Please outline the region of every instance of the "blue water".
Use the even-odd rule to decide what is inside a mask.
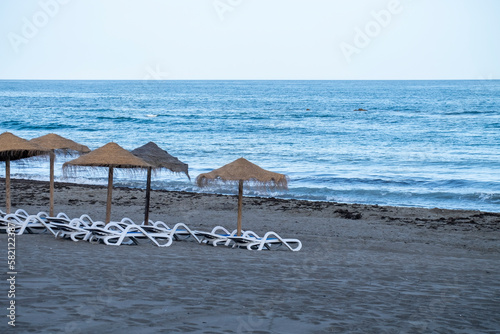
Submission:
[[[8,131],[27,139],[53,132],[87,145],[93,150],[112,140],[130,150],[152,141],[189,165],[192,179],[201,173],[217,168],[242,156],[267,169],[290,176],[289,191],[264,193],[259,190],[247,190],[247,195],[263,195],[288,198],[388,205],[482,210],[500,212],[500,80],[476,81],[0,81],[0,132]],[[153,180],[153,187],[157,189],[235,193],[231,186],[201,190],[188,178],[160,172]],[[12,176],[48,180],[48,163],[17,163],[12,166]],[[115,184],[136,187],[145,187],[144,175],[120,174]],[[107,173],[81,174],[67,181],[105,184]],[[57,167],[57,178],[62,180],[62,171]],[[59,157],[58,167],[68,158]],[[353,111],[359,107],[368,111]]]

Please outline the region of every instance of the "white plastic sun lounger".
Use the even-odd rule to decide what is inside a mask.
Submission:
[[[161,221],[158,221],[151,224],[153,225],[140,225],[146,232],[161,233],[168,233],[172,236],[173,240],[187,240],[192,237],[196,242],[201,243],[195,232],[191,230],[188,226],[183,223],[177,223],[171,228],[165,223]]]
[[[245,247],[249,250],[261,250],[265,248],[269,250],[272,250],[284,245],[287,248],[292,251],[299,251],[302,247],[300,240],[296,239],[286,239],[281,237],[276,233],[271,231],[268,232],[261,238],[254,235],[243,233],[243,236],[231,236],[227,238],[233,242],[233,247]],[[295,247],[291,246],[295,244]]]
[[[69,224],[69,219],[67,215],[61,212],[55,217],[49,217],[47,213],[42,211],[35,215],[29,215],[26,211],[22,209],[18,209],[15,213],[5,215],[3,219],[7,219],[7,221],[3,221],[3,223],[8,223],[9,220],[12,223],[16,224],[16,230],[18,234],[22,234],[26,232],[30,233],[41,232],[49,231],[55,235],[56,231],[50,222],[55,221],[67,221]]]
[[[42,233],[48,230],[52,233],[55,234],[49,223],[44,219],[48,216],[46,212],[41,212],[36,215],[29,215],[24,217],[25,210],[19,210],[13,214],[8,214],[4,216],[4,218],[0,219],[1,225],[1,229],[6,230],[13,225],[14,230],[16,234],[20,235],[25,232],[32,233]],[[18,214],[19,211],[23,211],[23,214]]]
[[[82,230],[83,227],[91,226],[94,222],[89,216],[85,214],[77,218],[70,219],[65,213],[60,213],[54,217],[46,217],[45,219],[56,233],[55,237],[68,237],[71,232]]]
[[[19,219],[16,221],[25,221],[28,216],[30,216],[26,211],[22,209],[19,209],[14,212],[16,213],[10,213],[8,214],[0,210],[0,219],[2,219],[1,223],[7,222],[9,222],[4,219],[8,219],[13,217],[17,217]]]
[[[176,223],[171,229],[164,221],[158,221],[154,222],[150,220],[150,224],[145,226],[143,222],[140,226],[145,232],[151,233],[169,233],[173,240],[177,241],[182,240],[187,240],[191,238],[200,243],[199,239],[196,235],[188,226],[183,223]],[[123,218],[120,224],[135,224],[131,219],[127,218]]]
[[[216,246],[222,244],[228,247],[232,241],[229,237],[236,236],[238,230],[234,229],[231,233],[225,228],[221,226],[215,226],[211,232],[199,231],[193,231],[200,239],[201,237],[200,243],[212,244],[212,246]],[[258,237],[253,231],[242,231],[242,234],[246,234]]]
[[[52,217],[46,217],[43,219],[49,223],[55,222],[60,223],[68,223],[72,220],[64,213],[61,212],[56,215],[58,216]]]
[[[45,218],[48,222],[53,223],[64,223],[69,224],[73,219],[69,218],[65,213],[59,213],[57,216],[53,217],[47,217]],[[91,217],[86,214],[82,214],[79,218],[74,218],[74,219],[78,219],[82,221],[82,223],[83,223],[90,226],[95,222],[91,219]]]
[[[55,237],[58,238],[69,238],[74,241],[86,240],[90,237],[91,233],[87,228],[104,228],[105,224],[104,222],[98,221],[94,222],[87,215],[83,215],[79,218],[73,218],[70,222],[60,221],[53,221],[50,223],[53,228],[56,232]]]
[[[11,212],[11,215],[14,215],[20,217],[18,218],[24,219],[28,217],[29,216],[30,216],[25,210],[21,209],[17,209],[13,214]]]
[[[139,244],[138,239],[148,239],[155,245],[159,247],[167,247],[171,245],[173,241],[171,234],[166,232],[146,232],[140,225],[134,224],[124,224],[122,219],[122,222],[109,222],[104,228],[94,227],[86,228],[87,231],[91,232],[91,236],[87,239],[91,242],[97,241],[98,242],[102,242],[107,245],[111,245],[116,246],[124,244]]]

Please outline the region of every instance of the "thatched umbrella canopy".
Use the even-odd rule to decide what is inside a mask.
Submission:
[[[49,150],[50,150],[50,216],[54,216],[54,175],[55,153],[66,154],[73,152],[82,153],[87,153],[91,151],[87,146],[79,144],[69,139],[63,137],[56,134],[51,133],[31,140],[29,141]]]
[[[244,182],[254,185],[263,186],[270,186],[281,189],[287,189],[288,179],[286,175],[273,172],[267,171],[243,158],[240,158],[220,168],[207,173],[200,174],[196,179],[196,181],[199,187],[203,187],[215,183],[221,182],[225,183],[230,182],[238,182],[239,186],[238,203],[237,235],[241,234],[242,203],[243,185]]]
[[[41,147],[24,139],[7,132],[0,134],[0,161],[5,161],[6,175],[6,212],[10,213],[11,206],[10,191],[10,161],[28,158],[36,156],[48,154],[48,151]]]
[[[114,168],[122,168],[135,170],[146,169],[152,166],[121,147],[117,143],[111,142],[95,150],[76,159],[64,163],[63,169],[66,173],[69,170],[81,168],[81,167],[93,169],[95,168],[104,167],[109,169],[108,176],[108,188],[107,199],[106,218],[105,222],[110,223],[112,190],[113,184],[113,172]]]
[[[185,173],[188,178],[190,179],[188,172],[188,164],[181,162],[178,158],[174,157],[153,142],[150,142],[131,151],[131,153],[158,169],[164,168],[176,173]],[[150,200],[151,178],[152,167],[149,167],[147,175],[146,198],[144,223],[148,225],[149,219],[149,204]]]

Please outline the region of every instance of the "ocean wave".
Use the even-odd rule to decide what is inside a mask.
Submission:
[[[141,117],[141,118],[129,116],[118,116],[114,117],[104,116],[99,116],[95,118],[100,121],[108,121],[114,123],[148,123],[152,121],[151,118],[147,117]]]
[[[469,111],[466,110],[462,111],[455,111],[443,112],[443,115],[452,116],[463,116],[472,115],[472,116],[488,114],[500,114],[500,112],[497,110],[471,110]]]
[[[84,110],[88,112],[113,112],[117,110],[110,108],[109,108],[85,108]]]
[[[7,120],[9,121],[4,121],[0,122],[1,125],[7,127],[16,127],[24,125],[25,123],[21,121],[13,120]]]
[[[486,123],[485,128],[500,128],[500,123],[493,123],[489,124],[487,124]]]
[[[339,188],[365,187],[369,186],[391,188],[405,188],[414,190],[421,189],[456,189],[485,188],[487,187],[500,189],[500,182],[481,181],[470,179],[436,179],[420,177],[421,178],[403,178],[399,177],[393,178],[382,178],[378,177],[372,178],[364,178],[350,177],[352,178],[339,177],[323,174],[321,175],[307,176],[302,173],[300,175],[296,175],[295,182],[308,185],[331,185],[332,187]]]
[[[0,122],[0,124],[10,130],[59,130],[74,129],[78,127],[75,125],[55,123],[41,124],[18,121],[10,120],[12,121],[6,121]]]

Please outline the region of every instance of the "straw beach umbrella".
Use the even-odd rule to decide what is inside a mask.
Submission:
[[[152,167],[159,169],[164,168],[176,173],[185,173],[188,178],[190,179],[188,172],[188,164],[181,162],[178,158],[174,157],[153,142],[150,142],[131,151],[131,153],[153,166],[148,168],[147,179],[146,193],[145,214],[144,223],[148,225],[149,219],[149,206],[150,200],[151,178]]]
[[[63,137],[56,134],[51,133],[46,135],[30,140],[30,142],[34,143],[50,151],[50,207],[49,211],[51,216],[55,215],[54,214],[54,175],[55,153],[64,154],[69,154],[70,152],[87,153],[91,151],[87,146],[79,144],[69,139]]]
[[[102,167],[108,168],[108,186],[107,197],[106,218],[105,222],[108,223],[110,222],[113,179],[113,172],[114,168],[121,168],[133,170],[147,169],[152,166],[121,147],[117,143],[111,142],[76,159],[67,162],[63,164],[63,169],[65,173],[69,170],[81,168],[88,168],[92,169]]]
[[[41,155],[45,155],[49,153],[48,151],[41,147],[24,139],[7,132],[5,132],[0,135],[0,161],[5,161],[6,174],[5,178],[6,186],[6,212],[10,213],[11,206],[10,189],[10,161],[23,159]]]
[[[237,231],[237,235],[241,234],[242,205],[243,185],[245,182],[251,185],[264,186],[270,186],[281,189],[287,189],[288,180],[286,175],[273,172],[267,171],[243,158],[240,158],[220,168],[207,173],[200,174],[196,180],[198,186],[203,187],[211,184],[220,182],[225,183],[234,183],[238,182],[239,187],[238,198],[238,210]]]

